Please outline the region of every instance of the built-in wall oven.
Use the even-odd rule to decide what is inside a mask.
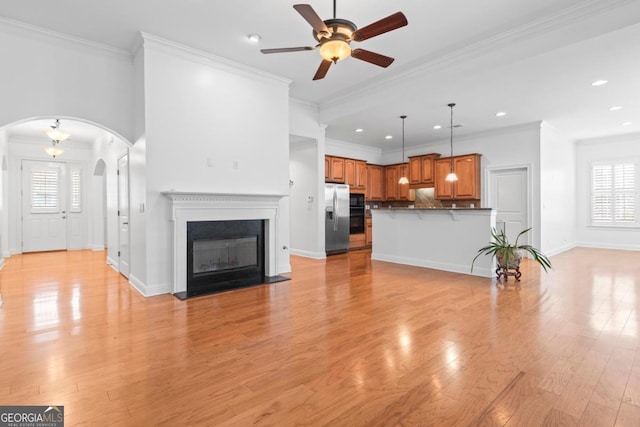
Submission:
[[[365,232],[365,198],[363,194],[350,193],[350,234],[360,234]]]

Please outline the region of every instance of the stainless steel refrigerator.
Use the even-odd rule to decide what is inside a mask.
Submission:
[[[342,184],[325,184],[325,250],[327,255],[331,255],[346,252],[349,247],[349,230],[350,224],[349,201],[349,186]]]

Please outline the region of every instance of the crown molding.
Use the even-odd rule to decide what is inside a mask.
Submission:
[[[292,80],[249,66],[194,48],[171,41],[145,32],[141,32],[142,42],[145,48],[154,48],[169,54],[175,55],[194,62],[213,67],[220,70],[236,74],[239,72],[248,77],[253,78],[257,77],[265,81],[274,82],[281,84],[291,85]],[[136,44],[138,50],[142,47]]]
[[[20,35],[28,34],[37,37],[42,40],[49,42],[56,41],[63,42],[71,46],[84,48],[93,51],[99,51],[127,59],[131,59],[132,55],[129,51],[104,44],[84,39],[67,34],[47,29],[0,16],[0,29],[9,31],[15,34]]]
[[[318,112],[319,111],[319,107],[317,103],[309,101],[303,100],[297,98],[289,97],[289,101],[291,105],[292,104],[308,110],[310,110],[314,112]]]
[[[623,6],[634,3],[638,0],[585,0],[578,4],[560,11],[556,13],[479,40],[461,43],[462,47],[451,50],[437,52],[426,58],[422,64],[407,64],[408,70],[400,72],[393,77],[383,77],[368,84],[361,85],[355,90],[343,93],[339,96],[332,95],[319,101],[320,109],[334,108],[348,103],[355,99],[361,100],[365,96],[416,78],[423,78],[425,74],[451,67],[495,51],[497,47],[513,44],[524,39],[530,39],[549,32],[560,29]]]

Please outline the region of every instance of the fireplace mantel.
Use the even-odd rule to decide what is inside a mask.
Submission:
[[[278,255],[277,244],[277,220],[280,201],[285,195],[273,194],[236,194],[193,192],[187,192],[170,190],[160,193],[171,200],[171,210],[169,219],[173,224],[173,293],[186,291],[187,261],[187,222],[206,221],[241,220],[265,220],[265,276],[277,276],[277,259]]]

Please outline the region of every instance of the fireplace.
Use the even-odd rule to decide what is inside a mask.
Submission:
[[[187,285],[186,296],[189,297],[260,284],[265,281],[264,252],[264,220],[231,220],[227,221],[187,221]]]
[[[287,248],[285,242],[278,242],[278,230],[280,203],[283,195],[233,194],[182,192],[172,190],[161,193],[171,200],[170,220],[173,225],[172,253],[173,267],[173,294],[180,299],[187,298],[187,278],[196,271],[196,276],[202,280],[212,274],[234,274],[241,264],[245,268],[254,268],[253,258],[232,259],[225,261],[220,255],[220,263],[238,263],[233,267],[222,269],[215,265],[218,257],[200,260],[198,268],[194,268],[193,258],[188,262],[188,223],[216,223],[253,221],[257,220],[262,226],[262,236],[258,246],[262,251],[261,255],[256,254],[256,259],[262,266],[263,283],[273,283],[289,279],[278,274],[278,265],[284,271],[291,271],[279,264],[279,253],[286,255]],[[250,238],[257,233],[228,233],[219,238],[228,240]],[[198,248],[206,239],[197,234]],[[238,240],[234,244],[242,246],[248,242],[245,240]]]

